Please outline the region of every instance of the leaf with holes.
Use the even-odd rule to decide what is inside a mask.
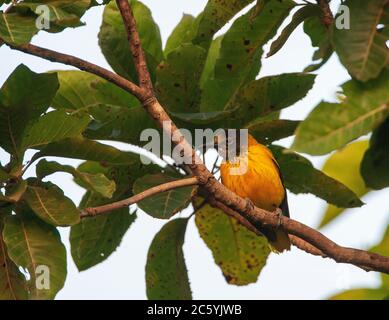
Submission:
[[[161,102],[169,111],[178,112],[194,112],[198,111],[199,105],[200,91],[199,82],[206,58],[206,51],[202,47],[191,44],[184,44],[169,53],[166,60],[160,63],[157,69],[157,73],[156,92]]]
[[[155,300],[191,300],[192,296],[182,248],[184,240],[188,219],[179,218],[168,222],[163,227],[155,236],[150,246],[147,257],[146,270],[146,286],[147,298]]]
[[[130,80],[136,81],[137,77],[132,55],[131,56],[126,33],[120,12],[116,5],[115,1],[111,1],[105,8],[103,16],[103,20],[98,37],[100,47],[107,61],[116,72]],[[162,43],[159,28],[153,19],[149,8],[139,1],[133,0],[130,1],[137,24],[137,28],[148,65],[152,78],[155,79],[155,71],[156,67],[162,59],[163,55],[162,48]]]
[[[322,170],[326,174],[342,183],[352,190],[358,197],[361,197],[370,191],[366,186],[361,175],[360,170],[361,162],[364,154],[368,147],[368,141],[357,141],[348,145],[343,149],[338,151],[330,156],[327,160]],[[329,205],[326,209],[323,217],[320,223],[320,227],[323,227],[336,218],[345,210],[333,205]]]
[[[353,140],[368,133],[373,130],[382,123],[389,114],[389,90],[387,90],[389,83],[389,70],[382,73],[380,77],[367,83],[362,83],[355,80],[351,80],[343,85],[343,91],[346,98],[344,102],[339,104],[322,102],[316,107],[300,125],[296,132],[296,137],[292,148],[297,151],[307,153],[314,155],[323,155],[342,147]]]
[[[380,73],[389,62],[389,50],[386,43],[389,41],[389,27],[387,24],[389,13],[389,0],[379,0],[361,1],[345,0],[344,5],[350,10],[350,28],[335,28],[333,34],[333,42],[337,53],[340,59],[352,76],[361,81],[367,81],[378,77]],[[344,15],[344,12],[340,12],[339,15]]]
[[[42,182],[34,178],[28,178],[28,186],[26,191],[23,196],[23,198],[27,203],[33,212],[44,221],[55,226],[67,226],[77,224],[80,219],[80,213],[72,201],[66,197],[61,189],[55,185],[49,182]]]
[[[64,246],[61,242],[60,236],[56,228],[45,223],[34,217],[25,213],[22,215],[5,217],[4,222],[3,238],[6,245],[8,254],[11,260],[17,265],[28,270],[31,278],[29,282],[29,299],[53,299],[59,290],[63,287],[66,277],[67,272],[66,265],[66,251]],[[36,285],[37,275],[42,274],[42,269],[49,277],[50,287],[38,289]]]
[[[210,205],[206,205],[198,210],[195,217],[195,221],[201,237],[212,252],[215,262],[221,269],[226,280],[229,284],[240,285],[245,285],[256,282],[261,271],[265,265],[270,252],[268,243],[265,237],[260,237],[248,230],[234,219],[228,216],[220,210],[212,207]]]

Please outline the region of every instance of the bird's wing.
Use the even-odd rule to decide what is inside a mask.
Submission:
[[[288,204],[287,193],[284,182],[282,174],[279,166],[276,160],[274,158],[272,159],[278,170],[279,175],[284,188],[284,193],[285,195],[283,200],[280,205],[280,209],[281,209],[284,216],[290,217],[289,208]]]

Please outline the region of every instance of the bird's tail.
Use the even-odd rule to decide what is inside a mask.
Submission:
[[[278,253],[282,253],[283,251],[287,251],[291,249],[291,244],[290,239],[287,233],[282,229],[281,228],[277,230],[266,228],[267,229],[262,229],[261,232],[265,235],[268,240],[270,248],[273,252]]]

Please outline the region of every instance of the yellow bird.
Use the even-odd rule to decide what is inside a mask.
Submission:
[[[223,155],[227,155],[223,161],[220,169],[222,182],[225,186],[238,195],[249,200],[256,206],[265,210],[273,212],[281,208],[282,214],[289,217],[289,211],[286,192],[278,165],[271,151],[265,146],[256,141],[254,137],[248,134],[248,142],[246,148],[240,150],[238,141],[236,144],[236,156],[231,159],[228,158],[229,150],[233,144],[228,138],[217,136],[215,139],[215,144],[220,152],[221,139],[225,140],[224,144],[226,149]],[[262,232],[268,239],[271,249],[276,252],[282,252],[285,250],[290,250],[290,240],[288,235],[281,227],[277,229],[263,228]],[[238,168],[243,168],[242,174],[230,174]]]

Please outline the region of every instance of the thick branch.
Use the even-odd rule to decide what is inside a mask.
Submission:
[[[330,0],[317,0],[318,3],[321,8],[322,12],[322,21],[324,25],[328,28],[331,26],[334,21],[334,18],[331,10],[329,4]]]
[[[151,79],[150,74],[147,67],[147,63],[144,52],[142,48],[139,33],[137,32],[136,21],[129,3],[128,0],[116,0],[117,5],[121,13],[124,23],[129,43],[130,50],[133,57],[139,81],[140,86],[146,89],[148,93],[152,96],[153,94],[153,87]]]
[[[79,69],[96,75],[109,81],[113,83],[137,97],[140,100],[145,99],[145,92],[139,87],[130,81],[108,70],[94,64],[71,55],[60,53],[55,51],[30,44],[16,45],[9,43],[5,43],[13,49],[27,53],[50,61],[55,62],[62,63],[68,65],[73,66]]]
[[[170,182],[157,186],[153,187],[142,192],[127,199],[105,205],[97,207],[93,207],[84,209],[81,214],[81,218],[92,217],[105,214],[111,211],[118,209],[127,207],[140,201],[151,196],[161,193],[169,191],[173,189],[189,186],[198,185],[199,183],[197,177],[185,178],[187,179],[178,180]]]

